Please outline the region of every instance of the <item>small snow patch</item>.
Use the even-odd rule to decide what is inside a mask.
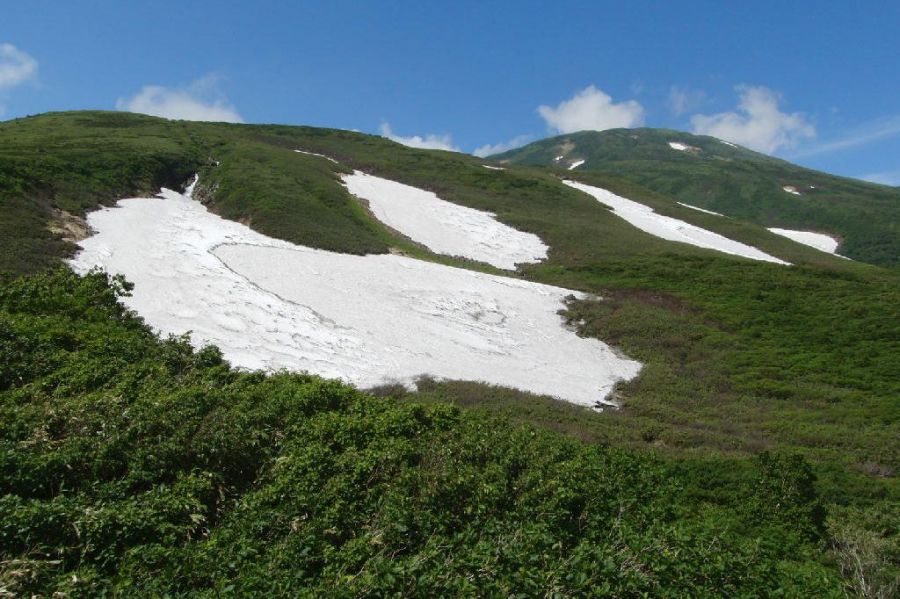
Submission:
[[[797,190],[798,189],[794,186],[787,185],[782,188],[784,191],[794,195],[803,195]]]
[[[505,170],[505,168],[488,165],[482,165],[484,168],[492,170],[501,171]]]
[[[585,159],[579,159],[581,160],[577,160],[570,165],[567,170],[573,170],[577,168],[585,163]]]
[[[727,238],[715,233],[677,219],[657,214],[650,207],[614,194],[604,189],[567,180],[565,184],[589,194],[602,203],[613,209],[614,213],[639,229],[663,239],[691,244],[695,246],[762,261],[784,264],[788,263],[765,253],[756,248]]]
[[[564,158],[564,155],[558,155],[560,156],[556,156],[554,159],[555,162],[558,162]]]
[[[723,140],[720,139],[719,141],[724,144],[732,147],[736,148],[738,147],[736,144]]]
[[[322,158],[330,161],[333,163],[338,164],[338,162],[334,159],[325,155],[296,149],[295,148],[294,152],[312,156]]]
[[[836,251],[839,245],[838,240],[826,234],[804,231],[791,230],[778,228],[768,228],[770,232],[786,237],[800,243],[814,248],[824,252],[837,255]]]
[[[534,234],[522,232],[499,222],[492,213],[461,206],[441,199],[433,193],[400,183],[356,171],[351,175],[341,175],[350,193],[367,201],[372,212],[378,220],[437,253],[485,262],[504,269],[515,269],[517,263],[534,263],[546,258],[548,247]]]
[[[680,202],[675,202],[678,204],[685,207],[698,211],[713,215],[720,216],[725,216],[723,214],[705,209]]]
[[[697,153],[702,152],[700,148],[679,142],[673,142],[671,141],[667,144],[674,150],[693,153]]]

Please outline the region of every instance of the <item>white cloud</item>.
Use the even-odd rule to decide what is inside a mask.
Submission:
[[[518,148],[530,142],[534,137],[530,135],[519,135],[508,141],[495,144],[486,144],[479,147],[473,151],[473,155],[480,157],[484,157]]]
[[[116,103],[116,108],[120,110],[145,114],[176,120],[227,122],[242,123],[243,119],[218,88],[218,76],[208,75],[193,82],[185,88],[175,89],[152,85],[143,87],[139,92],[130,98],[119,98]]]
[[[706,94],[702,90],[686,88],[687,87],[672,86],[669,91],[667,102],[667,106],[674,115],[679,116],[687,112],[700,108],[706,98]]]
[[[406,137],[400,136],[394,133],[389,123],[384,121],[379,129],[382,136],[396,142],[410,147],[422,149],[434,149],[460,152],[461,150],[452,144],[452,137],[449,135],[441,135],[429,134],[424,137],[417,135]]]
[[[633,100],[614,103],[609,95],[591,85],[575,94],[571,99],[563,101],[555,107],[543,105],[538,108],[538,112],[550,128],[561,133],[569,133],[585,130],[593,130],[600,131],[613,128],[626,128],[640,126],[644,124],[644,108],[637,102]]]
[[[711,115],[698,114],[690,117],[694,133],[709,135],[748,147],[755,150],[771,154],[783,147],[793,147],[800,139],[815,137],[816,132],[814,126],[800,113],[787,114],[779,110],[780,95],[764,86],[755,87],[742,85],[735,87],[740,96],[738,112],[727,112]]]
[[[5,88],[10,88],[21,84],[27,81],[36,75],[38,68],[38,62],[33,57],[9,43],[4,43],[0,45],[0,89]]]

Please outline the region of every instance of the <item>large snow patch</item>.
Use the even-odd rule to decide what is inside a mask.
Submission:
[[[614,213],[643,231],[667,240],[686,243],[700,247],[762,261],[784,264],[788,263],[765,253],[751,246],[727,238],[723,236],[680,220],[655,213],[650,207],[614,194],[604,189],[572,181],[566,179],[565,184],[589,194],[602,203],[613,209]]]
[[[519,231],[497,221],[494,214],[458,205],[441,199],[434,193],[393,181],[356,171],[351,175],[341,175],[350,193],[367,201],[371,211],[378,220],[437,253],[485,262],[502,269],[515,269],[517,263],[534,263],[546,258],[548,248],[537,235]]]
[[[603,402],[617,381],[636,377],[641,364],[619,356],[597,339],[581,338],[565,328],[558,313],[571,290],[434,264],[394,255],[352,256],[298,246],[261,235],[243,225],[217,217],[186,195],[165,189],[157,198],[129,199],[87,215],[95,235],[81,242],[82,249],[70,264],[82,274],[96,265],[124,275],[135,284],[132,296],[123,300],[163,334],[190,333],[194,345],[217,344],[231,363],[244,368],[302,370],[368,387],[392,381],[409,385],[422,375],[497,384],[549,395],[590,407]]]

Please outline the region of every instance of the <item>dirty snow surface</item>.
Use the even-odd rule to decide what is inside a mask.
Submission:
[[[684,203],[680,202],[675,202],[684,207],[709,214],[719,216],[724,216],[723,214],[705,209]]]
[[[836,239],[828,235],[819,233],[775,228],[768,228],[770,232],[786,237],[800,243],[814,248],[827,253],[836,254],[839,243]]]
[[[565,184],[589,194],[602,203],[613,209],[614,213],[641,230],[666,240],[682,242],[701,247],[757,260],[784,264],[788,263],[767,254],[751,246],[727,238],[718,234],[677,219],[655,213],[650,207],[616,195],[604,189],[568,180]]]
[[[579,337],[564,327],[558,312],[570,290],[434,264],[394,255],[351,256],[298,246],[261,235],[243,225],[211,214],[188,194],[164,190],[158,198],[128,199],[90,214],[87,220],[96,234],[80,243],[82,249],[70,264],[79,273],[98,265],[113,273],[122,273],[135,284],[132,296],[123,300],[163,334],[190,334],[194,345],[216,344],[233,365],[246,368],[303,370],[366,387],[392,382],[411,384],[421,375],[490,383],[548,395],[591,407],[603,402],[617,381],[636,377],[641,364],[617,355],[601,341]]]
[[[494,214],[458,205],[441,199],[433,193],[393,181],[356,171],[351,175],[341,175],[350,193],[367,201],[371,211],[378,220],[436,253],[467,258],[505,269],[515,269],[517,263],[534,263],[546,258],[548,248],[536,235],[519,231],[497,221]]]

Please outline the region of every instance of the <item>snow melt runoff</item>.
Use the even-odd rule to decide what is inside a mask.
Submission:
[[[266,237],[241,224],[218,217],[190,197],[190,189],[184,194],[165,189],[157,198],[126,199],[87,216],[95,235],[81,242],[82,249],[70,264],[78,273],[99,266],[113,273],[122,273],[136,286],[125,302],[162,334],[190,334],[193,345],[216,344],[233,365],[253,369],[306,371],[326,377],[339,378],[364,388],[395,381],[410,386],[423,375],[509,386],[592,407],[603,402],[617,382],[635,377],[641,364],[618,355],[597,339],[582,338],[565,328],[558,313],[567,295],[581,295],[566,289],[435,264],[394,255],[353,256],[309,248]]]

